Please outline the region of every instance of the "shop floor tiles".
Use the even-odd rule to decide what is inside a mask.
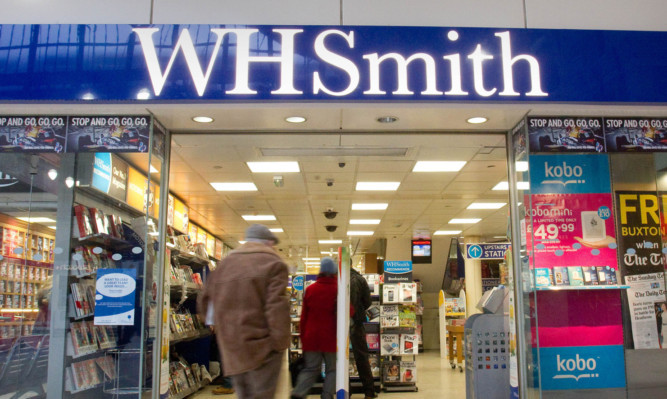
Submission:
[[[412,399],[457,398],[465,398],[465,374],[451,368],[447,359],[441,359],[438,351],[428,351],[417,356],[418,383],[419,392],[380,393],[379,398],[396,399],[401,399],[405,398]],[[289,375],[286,362],[282,370],[275,399],[289,399],[290,388]],[[217,398],[222,399],[237,399],[236,395],[214,395],[210,392],[216,387],[209,386],[190,397],[197,399]],[[351,399],[362,399],[364,395],[354,394]],[[320,396],[312,395],[308,398],[315,398]]]

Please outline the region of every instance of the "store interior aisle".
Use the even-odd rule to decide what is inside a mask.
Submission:
[[[419,392],[380,393],[380,398],[397,399],[407,398],[412,399],[441,398],[465,398],[465,374],[450,368],[448,359],[441,359],[438,351],[427,351],[417,356],[417,368],[419,372],[417,385]],[[287,366],[287,362],[285,362],[279,381],[276,395],[276,399],[287,399],[291,390]],[[197,399],[218,398],[223,399],[237,399],[236,395],[212,395],[213,386],[209,386],[190,397]],[[362,398],[363,394],[353,394],[352,398]],[[311,399],[320,395],[309,395]]]

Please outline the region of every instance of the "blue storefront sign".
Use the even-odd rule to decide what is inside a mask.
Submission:
[[[509,248],[511,244],[507,243],[491,243],[489,244],[485,243],[483,244],[466,244],[466,257],[470,259],[504,259],[505,253]]]
[[[529,156],[530,180],[530,186],[531,194],[549,194],[554,193],[569,194],[592,193],[609,193],[611,189],[609,178],[600,178],[600,176],[610,176],[608,155],[600,154],[566,154],[564,155],[533,155]]]
[[[541,386],[544,390],[562,390],[585,389],[614,388],[622,388],[626,386],[623,345],[609,345],[607,346],[560,347],[548,347],[539,349],[540,364]]]
[[[162,25],[91,25],[0,25],[0,100],[139,101],[187,101],[196,100],[253,101],[317,100],[340,101],[397,101],[580,102],[616,103],[621,102],[665,103],[667,53],[655,50],[667,47],[667,32],[433,27],[329,26]],[[32,47],[40,50],[24,56]]]
[[[389,283],[412,282],[412,276],[413,266],[412,261],[384,261],[384,282]]]

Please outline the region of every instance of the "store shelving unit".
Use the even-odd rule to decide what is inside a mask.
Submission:
[[[31,334],[38,312],[37,293],[52,275],[55,237],[47,231],[48,229],[34,225],[30,226],[25,222],[5,215],[0,216],[0,339],[8,339]]]
[[[382,374],[382,387],[387,392],[414,392],[418,390],[417,381],[416,357],[419,352],[418,336],[416,332],[416,322],[415,305],[417,301],[417,283],[412,283],[381,284],[382,295],[380,319],[380,347]]]

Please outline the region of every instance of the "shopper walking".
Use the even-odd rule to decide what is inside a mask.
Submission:
[[[366,339],[366,333],[364,323],[366,320],[366,311],[371,306],[370,290],[364,277],[359,274],[355,269],[351,268],[350,277],[350,302],[353,308],[354,314],[351,320],[350,335],[350,340],[358,373],[363,387],[366,399],[377,397],[374,388],[374,381],[369,361],[368,345]]]
[[[270,399],[274,397],[285,349],[289,346],[290,335],[288,299],[286,293],[288,278],[287,267],[273,247],[280,241],[266,226],[254,224],[247,229],[245,235],[246,243],[232,252],[218,264],[217,268],[209,275],[203,292],[198,299],[199,310],[204,315],[210,300],[213,304],[217,343],[220,349],[225,376],[231,376],[238,399]]]
[[[303,300],[300,324],[300,333],[305,365],[304,369],[300,372],[291,395],[291,399],[299,399],[307,397],[308,392],[315,382],[321,371],[322,362],[325,362],[325,377],[321,395],[321,399],[331,399],[335,397],[336,362],[337,288],[337,266],[331,258],[326,257],[321,260],[319,274],[316,281],[306,289]]]

